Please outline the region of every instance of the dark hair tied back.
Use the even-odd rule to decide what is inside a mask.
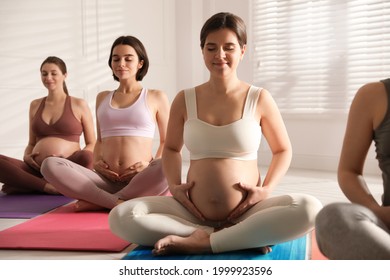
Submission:
[[[58,57],[54,56],[49,56],[43,61],[40,67],[40,71],[42,71],[42,68],[44,64],[49,63],[57,65],[62,73],[62,74],[66,74],[67,73],[67,69],[66,65],[64,61]],[[69,95],[67,87],[65,81],[63,83],[63,89],[66,94]]]

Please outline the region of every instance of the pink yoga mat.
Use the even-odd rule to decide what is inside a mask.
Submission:
[[[2,231],[0,231],[0,248],[7,249],[24,249],[57,250],[88,251],[102,251],[119,252],[126,248],[130,243],[119,238],[110,231],[108,223],[108,212],[84,212],[78,213],[73,211],[73,204],[69,204],[56,209],[52,211]]]

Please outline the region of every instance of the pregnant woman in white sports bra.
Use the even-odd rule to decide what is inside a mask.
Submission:
[[[240,80],[237,76],[237,67],[245,52],[246,46],[246,36],[245,25],[241,18],[229,13],[220,13],[211,17],[204,25],[201,32],[201,47],[205,63],[210,73],[210,80],[194,88],[182,91],[176,97],[172,104],[166,141],[163,154],[163,168],[173,197],[146,197],[133,199],[119,205],[111,211],[109,219],[112,231],[119,236],[133,243],[154,247],[153,252],[158,255],[177,253],[215,253],[242,249],[259,248],[259,252],[266,253],[272,249],[268,246],[300,237],[313,229],[315,217],[322,206],[316,198],[300,194],[290,194],[271,198],[271,192],[288,169],[292,154],[290,141],[279,111],[270,94],[267,90],[252,86]],[[257,153],[263,133],[272,151],[273,157],[264,180],[261,180],[257,160]],[[186,182],[182,182],[181,173],[181,151],[184,144],[190,152],[190,164]]]

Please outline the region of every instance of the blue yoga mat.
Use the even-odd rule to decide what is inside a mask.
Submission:
[[[179,255],[157,256],[152,255],[152,247],[139,246],[137,247],[122,258],[124,260],[306,260],[306,254],[307,239],[306,235],[302,237],[288,242],[286,242],[272,246],[272,252],[267,254],[263,255],[254,249],[242,250],[223,253],[213,254],[191,255]]]

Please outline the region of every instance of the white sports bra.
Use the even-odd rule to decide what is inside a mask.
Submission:
[[[124,108],[114,108],[111,104],[115,91],[110,92],[105,98],[97,109],[97,116],[100,126],[101,137],[103,138],[115,136],[134,136],[152,138],[154,137],[156,124],[152,116],[147,103],[147,99],[148,89],[143,88],[137,100],[131,106]]]
[[[184,91],[187,114],[187,120],[184,125],[184,143],[190,153],[190,160],[197,160],[207,158],[226,158],[240,160],[253,160],[257,159],[257,152],[260,144],[262,132],[259,123],[255,120],[254,116],[258,99],[262,89],[251,86],[247,94],[242,118],[229,124],[220,126],[213,125],[198,119],[197,112],[196,95],[195,88],[188,89]]]

